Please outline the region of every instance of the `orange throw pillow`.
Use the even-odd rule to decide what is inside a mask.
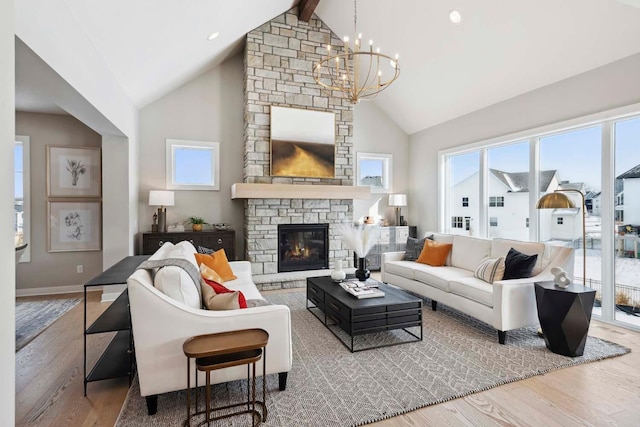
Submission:
[[[430,240],[426,240],[422,251],[419,257],[416,261],[420,263],[426,264],[432,266],[444,266],[448,255],[452,248],[452,244],[438,243]]]
[[[198,265],[204,263],[208,267],[212,269],[221,276],[224,281],[228,281],[237,279],[237,276],[234,275],[223,248],[211,254],[194,254]]]
[[[207,279],[205,280],[213,281],[220,284],[224,283],[224,281],[220,275],[214,270],[206,265],[205,263],[201,263],[199,267],[202,278]]]

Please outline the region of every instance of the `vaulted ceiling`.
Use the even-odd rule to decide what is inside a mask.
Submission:
[[[640,52],[640,0],[360,0],[358,4],[358,31],[390,54],[400,53],[401,77],[374,101],[403,129],[409,134],[541,87]],[[169,0],[111,0],[107,2],[89,2],[85,0],[65,0],[67,6],[132,101],[141,108],[223,61],[229,55],[242,49],[244,36],[247,32],[296,5],[297,0],[191,0],[184,2]],[[339,35],[353,35],[353,3],[348,0],[320,0],[315,14]],[[448,20],[451,9],[459,10],[464,18],[457,26]],[[206,39],[212,32],[220,32],[219,37],[212,41]],[[50,34],[53,43],[57,34]]]

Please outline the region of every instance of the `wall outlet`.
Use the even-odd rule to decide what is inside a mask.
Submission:
[[[82,274],[83,272],[83,265],[77,265],[76,270],[77,274]]]

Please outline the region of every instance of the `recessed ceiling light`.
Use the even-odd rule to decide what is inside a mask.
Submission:
[[[208,40],[210,41],[216,39],[220,34],[219,32],[216,32],[212,33],[212,34],[208,36]]]
[[[452,10],[449,15],[450,21],[455,24],[458,24],[462,22],[462,16],[460,12],[456,10]]]

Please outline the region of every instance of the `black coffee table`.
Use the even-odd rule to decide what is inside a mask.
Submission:
[[[423,336],[422,315],[422,300],[399,289],[379,282],[379,289],[385,293],[385,297],[359,299],[348,293],[329,277],[314,277],[307,279],[307,309],[318,319],[352,352],[412,342],[421,341]],[[354,349],[354,336],[401,329],[410,336],[407,340],[370,346]],[[338,334],[335,327],[342,329],[350,338],[350,342]],[[419,336],[407,328],[420,327]]]

